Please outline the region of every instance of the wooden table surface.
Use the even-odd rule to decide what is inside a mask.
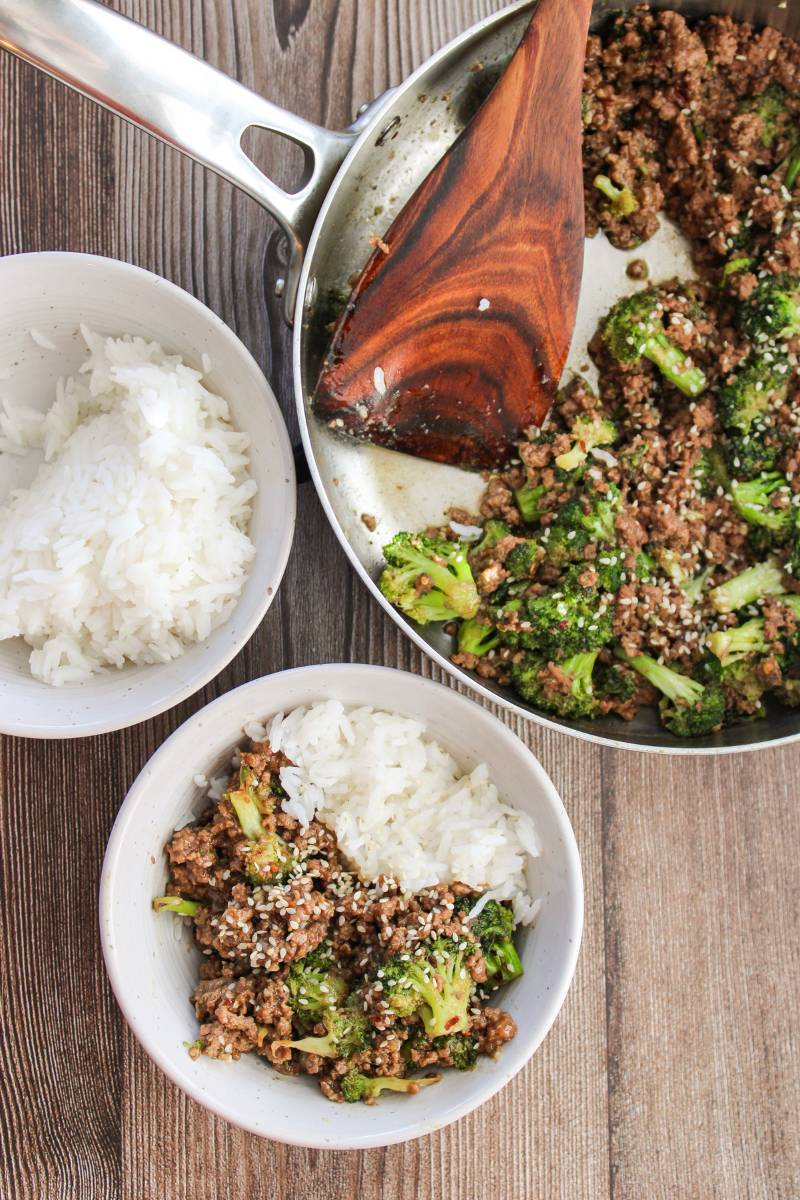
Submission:
[[[240,1133],[188,1100],[149,1061],[122,1021],[104,974],[96,928],[96,895],[103,850],[116,812],[137,771],[165,737],[202,704],[244,680],[299,664],[346,660],[386,663],[428,675],[438,674],[365,593],[330,531],[310,484],[300,487],[298,539],[282,589],[256,636],[218,680],[175,710],[126,732],[77,742],[0,741],[0,889],[0,1195],[17,1200],[225,1200],[300,1196],[318,1200],[551,1200],[695,1200],[800,1198],[799,958],[800,824],[798,748],[716,759],[667,759],[597,748],[500,714],[538,754],[565,799],[583,853],[587,923],[576,979],[556,1025],[532,1062],[499,1096],[449,1130],[384,1152],[319,1152],[289,1148]],[[274,225],[257,206],[211,175],[16,61],[0,54],[0,253],[60,249],[114,255],[158,272],[199,296],[236,330],[272,379],[291,429],[295,428],[286,330],[263,282],[274,278]],[[471,22],[500,7],[503,0],[119,0],[118,7],[287,107],[336,127]],[[275,171],[291,168],[286,148],[271,142],[263,152]]]

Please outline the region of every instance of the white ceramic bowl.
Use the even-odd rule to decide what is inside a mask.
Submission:
[[[365,1148],[389,1144],[431,1133],[471,1111],[495,1093],[522,1068],[540,1044],[561,1007],[575,970],[582,927],[583,893],[579,856],[569,818],[547,774],[525,745],[491,714],[447,687],[392,669],[354,664],[299,668],[259,679],[222,696],[187,721],[159,749],[134,783],[114,825],[105,857],[100,888],[100,932],[107,969],[120,1006],[144,1049],[180,1088],[220,1116],[256,1134],[292,1144],[323,1148]],[[198,958],[186,923],[151,911],[150,898],[163,892],[167,876],[163,846],[174,831],[209,803],[192,781],[195,774],[217,775],[229,769],[232,749],[243,742],[242,723],[329,697],[350,705],[368,704],[417,717],[466,769],[485,761],[503,797],[532,815],[541,841],[536,884],[544,903],[535,925],[520,937],[525,976],[507,987],[498,1002],[517,1020],[518,1034],[495,1061],[482,1059],[473,1073],[445,1072],[443,1082],[412,1097],[384,1095],[375,1106],[333,1104],[325,1099],[312,1079],[282,1077],[254,1055],[233,1063],[189,1058],[185,1046],[198,1036],[190,997],[196,983]]]
[[[0,258],[0,394],[21,398],[43,410],[53,402],[57,377],[74,373],[87,354],[78,330],[80,322],[105,335],[134,334],[157,340],[199,369],[205,352],[213,364],[206,383],[229,402],[235,425],[252,437],[251,472],[259,487],[249,532],[258,552],[233,615],[204,642],[196,644],[171,663],[111,670],[79,685],[53,688],[32,678],[28,666],[29,649],[21,639],[0,642],[0,732],[37,737],[70,737],[107,732],[149,718],[181,701],[217,675],[247,641],[267,611],[282,577],[291,545],[295,519],[296,489],[293,457],[284,421],[274,396],[259,367],[240,340],[212,311],[177,286],[147,271],[116,260],[82,254],[42,253]],[[28,484],[41,458],[37,453],[22,458],[0,453],[0,501],[12,487]],[[30,335],[31,328],[39,331],[56,346],[56,352],[40,347]]]

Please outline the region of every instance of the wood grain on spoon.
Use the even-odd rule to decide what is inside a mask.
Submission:
[[[496,467],[511,458],[522,432],[545,419],[564,366],[574,323],[583,259],[584,227],[580,120],[583,62],[592,0],[540,0],[530,25],[509,66],[481,109],[401,212],[366,265],[337,328],[313,398],[317,414],[340,431],[427,459],[476,468]]]

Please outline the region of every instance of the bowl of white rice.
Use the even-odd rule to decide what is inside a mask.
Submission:
[[[391,1144],[437,1131],[489,1099],[527,1064],[561,1009],[575,970],[582,930],[583,892],[579,855],[569,819],[553,784],[530,750],[492,714],[448,687],[403,672],[375,666],[348,664],[297,668],[248,683],[214,701],[183,724],[149,761],[127,795],[110,837],[100,882],[100,931],[106,965],[117,1000],[144,1049],[181,1089],[219,1116],[255,1134],[293,1144],[322,1148],[365,1148]],[[511,903],[518,923],[516,942],[525,972],[491,998],[515,1020],[518,1031],[496,1059],[482,1058],[472,1072],[446,1071],[440,1083],[410,1097],[388,1092],[373,1106],[330,1103],[308,1076],[285,1077],[252,1053],[233,1063],[188,1054],[199,1030],[191,1001],[201,959],[187,922],[153,912],[150,900],[164,891],[168,873],[164,847],[176,830],[198,818],[225,786],[238,748],[265,736],[295,764],[281,770],[285,810],[303,822],[314,815],[336,832],[341,851],[363,878],[391,875],[408,891],[457,879]]]
[[[70,737],[106,732],[149,718],[183,700],[219,673],[251,636],[277,592],[290,550],[295,520],[296,485],[291,445],[277,402],[258,365],[236,335],[200,301],[164,279],[123,262],[89,255],[42,253],[0,258],[0,732],[35,737]]]

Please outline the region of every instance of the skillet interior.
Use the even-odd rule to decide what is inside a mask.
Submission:
[[[543,723],[601,742],[664,752],[718,752],[754,748],[800,737],[800,711],[774,705],[765,721],[735,726],[711,737],[683,742],[661,728],[653,711],[643,710],[631,724],[611,716],[592,722],[562,722],[527,705],[512,691],[450,664],[451,639],[439,628],[419,627],[385,604],[375,584],[383,565],[381,547],[397,531],[441,523],[444,510],[452,504],[473,508],[484,484],[477,475],[337,437],[315,420],[308,403],[327,344],[326,324],[350,289],[348,279],[364,264],[371,250],[369,238],[385,231],[408,198],[459,133],[506,64],[524,31],[533,5],[524,0],[478,26],[449,53],[439,53],[389,99],[341,172],[322,210],[303,274],[304,316],[295,348],[295,384],[302,399],[301,424],[320,497],[351,561],[375,595],[422,648],[471,688]],[[654,279],[692,272],[687,245],[665,221],[663,231],[637,252],[614,251],[602,235],[587,242],[584,281],[570,364],[574,368],[586,366],[585,343],[614,298],[632,286],[624,273],[628,260],[645,254]],[[759,24],[770,23],[800,38],[800,14],[792,5],[780,10],[772,0],[722,0],[710,6],[700,0],[666,0],[653,6],[675,8],[690,18],[718,11]],[[633,0],[597,0],[593,25],[596,30],[609,12],[633,7]],[[360,518],[367,512],[379,521],[372,534]]]

